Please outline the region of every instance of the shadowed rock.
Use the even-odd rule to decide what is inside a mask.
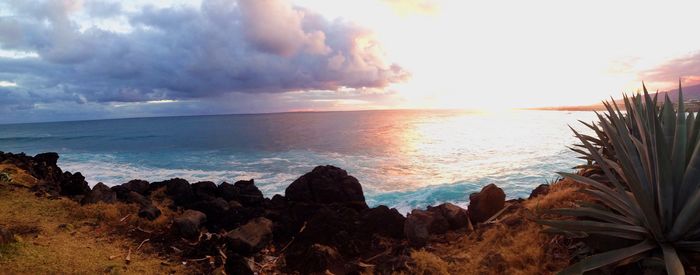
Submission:
[[[192,191],[196,199],[202,200],[206,200],[215,198],[217,194],[217,188],[216,184],[210,181],[203,181],[192,184]]]
[[[186,210],[180,217],[174,219],[173,228],[173,232],[182,236],[187,239],[197,239],[200,234],[200,227],[207,219],[206,215],[200,211],[192,210]]]
[[[404,226],[404,232],[410,244],[417,247],[425,246],[431,235],[438,234],[443,234],[447,232],[449,228],[449,223],[440,213],[423,210],[415,209],[407,216]]]
[[[260,204],[265,199],[262,193],[255,185],[253,179],[247,181],[243,180],[242,181],[238,181],[232,186],[237,190],[237,194],[235,200],[239,201],[243,206],[256,206]]]
[[[148,191],[150,185],[148,181],[141,180],[135,179],[121,185],[122,186],[126,189],[126,190],[131,191],[138,193],[142,195],[146,195]]]
[[[144,218],[145,218],[152,221],[159,217],[161,214],[161,210],[151,204],[143,206],[139,209],[138,216]]]
[[[187,207],[187,208],[203,212],[207,217],[209,223],[215,225],[226,215],[230,208],[228,202],[221,198],[214,198],[209,200],[200,200],[193,203]],[[215,226],[211,228],[216,228]]]
[[[347,174],[345,170],[329,165],[327,166],[319,166],[315,168],[310,172],[300,177],[287,187],[285,191],[285,197],[290,201],[310,203],[329,204],[346,204],[360,210],[367,209],[362,187],[356,178]]]
[[[236,253],[231,253],[227,255],[226,260],[224,267],[226,274],[245,275],[253,275],[255,274],[252,270],[247,259],[240,255]]]
[[[117,197],[115,192],[101,182],[98,182],[93,188],[81,201],[81,204],[92,204],[100,202],[109,203],[113,203],[117,201]]]
[[[69,172],[65,172],[63,175],[63,179],[60,183],[60,190],[61,195],[71,196],[82,195],[87,194],[90,190],[90,188],[84,177],[80,172],[76,172],[74,175]]]
[[[330,274],[346,274],[345,265],[345,261],[339,252],[333,247],[320,244],[314,244],[302,250],[302,253],[289,255],[286,258],[288,267],[303,274]]]
[[[184,205],[192,201],[193,195],[192,188],[188,181],[180,178],[174,178],[169,180],[165,181],[166,190],[166,194],[172,197],[176,205]]]
[[[447,221],[451,230],[456,230],[465,228],[468,230],[472,230],[471,224],[467,210],[453,204],[449,203],[444,203],[434,207],[429,206],[427,210],[434,213],[442,215]]]
[[[142,206],[146,206],[152,204],[151,200],[140,194],[136,192],[130,191],[127,195],[126,203],[136,203]]]
[[[529,199],[535,198],[536,197],[545,195],[549,193],[550,185],[548,184],[542,184],[538,186],[533,190],[532,191],[529,197]]]
[[[387,206],[381,205],[377,207],[369,209],[362,213],[362,225],[359,229],[371,235],[375,233],[389,237],[398,238],[404,238],[404,223],[406,219],[394,208],[389,209]]]
[[[231,184],[227,182],[224,182],[217,186],[217,195],[227,201],[235,200],[237,198],[239,191],[238,193],[238,188],[236,188]]]
[[[470,202],[468,207],[468,211],[471,222],[475,224],[483,222],[487,220],[499,211],[505,206],[505,194],[502,189],[493,184],[483,187],[481,191],[477,193],[473,193],[469,195]]]
[[[226,237],[232,249],[238,252],[246,255],[256,253],[267,245],[272,239],[273,222],[265,218],[256,218],[242,226],[228,233]]]

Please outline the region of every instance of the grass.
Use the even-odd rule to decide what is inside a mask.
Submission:
[[[57,199],[38,198],[26,189],[15,187],[19,185],[32,184],[25,176],[15,171],[12,175],[13,185],[6,184],[0,185],[0,226],[5,227],[15,234],[17,242],[6,245],[0,245],[0,274],[155,274],[180,273],[183,269],[181,265],[167,262],[166,258],[158,255],[158,251],[146,244],[137,251],[140,241],[127,237],[124,230],[138,226],[154,228],[161,227],[167,217],[151,222],[132,217],[121,221],[128,213],[136,213],[136,206],[124,204],[98,204],[87,206],[81,206],[76,202],[65,198]],[[125,259],[130,249],[131,253],[129,264]],[[4,167],[5,171],[9,171],[8,167]]]
[[[543,227],[526,217],[539,214],[542,210],[557,207],[563,207],[577,200],[585,199],[580,192],[576,192],[578,185],[567,179],[552,185],[549,194],[525,201],[520,208],[514,206],[500,217],[496,223],[478,227],[474,233],[454,236],[443,243],[435,244],[427,250],[413,252],[411,256],[414,264],[410,273],[429,274],[448,274],[553,274],[569,265],[570,258],[567,240],[559,236],[555,236],[540,232]]]

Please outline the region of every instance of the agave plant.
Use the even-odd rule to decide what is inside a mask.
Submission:
[[[561,274],[578,274],[612,264],[629,263],[651,258],[660,259],[668,274],[685,274],[683,263],[687,252],[700,252],[700,147],[698,142],[700,129],[700,114],[685,112],[680,84],[677,112],[667,95],[662,107],[658,107],[656,96],[652,98],[643,84],[643,93],[630,97],[624,96],[624,113],[614,101],[603,103],[608,111],[598,114],[599,124],[586,124],[596,132],[597,137],[584,135],[572,129],[581,143],[576,150],[589,160],[589,166],[598,167],[605,181],[598,180],[578,174],[564,173],[560,174],[584,185],[583,191],[594,199],[594,203],[582,204],[577,208],[551,210],[556,214],[577,217],[577,220],[541,220],[542,224],[549,226],[548,231],[584,236],[592,234],[604,235],[634,241],[634,245],[593,255],[565,269]]]

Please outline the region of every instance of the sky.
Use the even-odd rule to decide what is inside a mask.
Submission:
[[[424,109],[471,109],[494,110],[530,107],[585,105],[639,89],[642,80],[653,90],[673,89],[680,77],[685,85],[700,84],[700,36],[696,35],[698,4],[692,1],[549,1],[379,0],[183,0],[161,1],[127,0],[0,0],[0,123],[182,115],[415,108]]]

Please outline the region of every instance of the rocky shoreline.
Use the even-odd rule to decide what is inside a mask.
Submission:
[[[516,209],[522,200],[506,200],[504,192],[494,184],[487,185],[478,193],[468,194],[470,203],[467,210],[449,203],[411,211],[405,218],[395,209],[384,206],[370,207],[366,204],[361,184],[344,170],[331,166],[318,166],[290,184],[282,195],[265,198],[252,180],[218,184],[206,181],[193,183],[177,178],[156,182],[148,182],[136,179],[111,188],[99,182],[91,189],[81,173],[64,172],[57,165],[58,153],[44,153],[33,156],[0,152],[0,164],[11,164],[33,176],[38,182],[27,187],[39,197],[52,198],[67,197],[84,205],[99,203],[111,204],[116,203],[137,204],[139,211],[133,214],[147,221],[157,220],[164,212],[173,213],[161,231],[145,232],[152,245],[158,246],[164,254],[191,259],[206,259],[197,268],[202,272],[210,273],[222,268],[229,274],[251,274],[255,272],[276,271],[306,274],[330,272],[334,274],[356,274],[364,272],[387,273],[406,270],[412,250],[422,248],[447,234],[468,235],[476,229],[489,224],[502,213]],[[542,185],[533,191],[532,198],[546,193],[548,186]],[[515,217],[508,222],[516,224],[520,221]]]

